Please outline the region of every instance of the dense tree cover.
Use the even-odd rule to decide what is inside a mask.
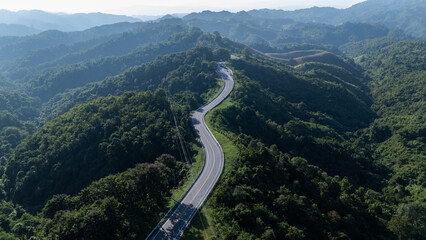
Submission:
[[[390,234],[385,225],[378,219],[370,208],[371,192],[361,187],[355,188],[346,178],[332,177],[316,166],[309,164],[307,160],[301,157],[293,157],[292,154],[279,152],[275,145],[269,148],[260,142],[252,139],[246,135],[240,135],[234,140],[240,149],[240,156],[232,172],[223,179],[212,198],[212,205],[216,210],[213,214],[220,232],[219,236],[225,239],[288,239],[292,240],[307,239],[390,239]]]
[[[39,34],[25,37],[15,38],[15,41],[11,42],[0,47],[0,63],[3,63],[24,55],[32,51],[65,44],[67,45],[79,42],[88,41],[109,36],[110,35],[129,31],[142,25],[144,23],[138,23],[132,24],[128,23],[120,24],[107,25],[91,28],[83,31],[71,32],[63,32],[56,30],[51,30],[43,32]]]
[[[160,87],[166,89],[169,93],[174,94],[186,91],[196,99],[191,106],[193,109],[197,107],[197,103],[201,103],[202,95],[208,92],[209,89],[217,85],[216,74],[217,65],[214,61],[224,57],[219,50],[215,51],[206,47],[197,47],[186,52],[179,53],[158,57],[155,61],[131,68],[119,75],[109,78],[97,83],[92,83],[80,88],[75,89],[56,96],[47,103],[43,111],[46,118],[64,113],[77,104],[95,99],[101,96],[115,95],[119,95],[126,91],[139,91],[154,90]],[[207,39],[214,36],[206,35]]]
[[[6,193],[13,201],[26,207],[36,209],[43,205],[48,198],[55,194],[64,193],[75,193],[93,181],[112,173],[121,172],[141,162],[152,162],[155,158],[164,153],[169,153],[178,156],[174,129],[169,116],[169,104],[164,91],[159,90],[154,93],[127,93],[120,97],[101,98],[93,102],[77,106],[67,113],[43,126],[33,135],[20,144],[12,157],[8,162],[3,180]]]
[[[31,76],[31,72],[36,73],[42,72],[52,65],[51,61],[57,60],[68,54],[72,54],[74,52],[83,52],[96,46],[115,37],[115,35],[111,36],[105,36],[104,38],[100,38],[72,44],[68,45],[63,44],[49,47],[38,50],[31,51],[23,56],[15,59],[6,63],[1,66],[1,70],[4,78],[10,81],[25,82],[27,78]]]
[[[106,36],[88,41],[78,42],[71,45],[61,45],[45,48],[35,51],[31,51],[21,58],[19,58],[5,66],[3,70],[8,78],[25,82],[33,78],[36,73],[41,73],[44,71],[80,62],[86,62],[104,57],[119,56],[125,55],[131,52],[141,45],[152,43],[158,43],[167,40],[171,35],[185,31],[188,28],[182,24],[163,21],[162,22],[133,26],[134,29],[128,29],[132,31],[125,32],[127,26],[123,26],[123,33]]]
[[[297,44],[304,43],[308,44],[331,45],[339,46],[349,42],[388,36],[389,30],[381,25],[374,25],[363,23],[353,23],[347,22],[336,26],[319,23],[303,23],[283,18],[272,19],[265,16],[254,16],[246,12],[241,12],[233,14],[220,12],[216,13],[205,11],[206,12],[190,14],[184,17],[185,22],[190,26],[201,28],[203,31],[212,32],[217,31],[221,34],[235,40],[255,46],[260,46],[264,49],[270,47],[281,47],[287,44]]]
[[[367,126],[373,121],[375,115],[370,109],[371,101],[368,95],[363,89],[362,79],[339,67],[330,65],[318,64],[305,64],[300,67],[304,69],[295,70],[272,62],[258,60],[250,57],[245,59],[233,60],[234,74],[240,86],[230,95],[235,104],[213,114],[217,114],[215,126],[236,134],[243,133],[259,139],[268,144],[276,144],[281,151],[306,158],[312,164],[319,166],[331,175],[347,176],[353,184],[380,187],[381,177],[376,174],[382,170],[363,159],[358,153],[348,150],[348,144],[344,141],[349,138],[348,133]]]
[[[383,38],[378,38],[361,41],[348,43],[341,46],[339,48],[346,56],[353,57],[357,57],[364,54],[370,54],[374,53],[379,49],[381,49],[399,41],[396,39],[392,37],[381,37]]]
[[[39,114],[39,105],[36,100],[23,94],[17,92],[7,91],[0,88],[0,166],[4,166],[9,158],[12,151],[26,136],[33,133],[36,127],[35,119]]]
[[[387,46],[370,54],[358,56],[357,62],[367,70],[367,74],[373,79],[370,83],[375,100],[374,109],[382,116],[403,114],[425,116],[424,102],[425,90],[424,80],[426,65],[425,53],[426,45],[426,41],[403,41]]]
[[[313,22],[337,25],[346,22],[377,23],[379,22],[389,28],[397,28],[401,29],[408,34],[417,38],[426,39],[425,17],[423,13],[426,9],[426,3],[422,0],[367,0],[354,5],[346,9],[339,9],[328,7],[316,7],[291,11],[265,9],[248,11],[248,14],[258,17],[259,16],[275,19],[290,19],[302,22]]]
[[[59,70],[51,71],[35,77],[28,84],[27,93],[36,97],[30,97],[25,94],[0,90],[0,110],[8,110],[1,115],[13,115],[14,124],[4,123],[9,125],[3,131],[0,127],[0,151],[3,157],[7,160],[13,148],[29,134],[34,132],[34,127],[40,123],[64,113],[77,104],[95,99],[100,96],[119,95],[127,91],[136,91],[155,90],[160,86],[174,93],[189,90],[198,94],[188,93],[183,95],[192,99],[189,110],[197,107],[203,99],[199,94],[204,93],[216,85],[216,64],[212,62],[202,62],[206,60],[211,61],[229,58],[229,52],[222,49],[224,46],[235,50],[239,45],[217,35],[203,33],[198,28],[172,35],[166,42],[141,47],[129,54],[122,57],[108,57],[65,67]],[[73,89],[90,82],[103,80],[106,76],[110,76],[118,74],[130,67],[154,60],[158,56],[189,49],[198,45],[210,47],[217,50],[209,50],[201,48],[188,53],[161,58],[154,62],[131,70],[127,74],[104,81],[99,84],[89,85],[81,89],[73,90],[50,99],[54,95],[68,89]],[[149,30],[144,27],[140,32],[126,34],[115,42],[120,45],[127,44],[129,39],[133,39]],[[166,35],[173,31],[177,31],[179,27],[171,28],[176,25],[171,25],[161,34]],[[50,100],[41,112],[39,98],[45,101]],[[149,29],[157,29],[166,23]],[[149,38],[159,37],[161,32]]]
[[[368,109],[372,102],[368,94],[364,90],[363,80],[355,69],[348,68],[346,69],[333,65],[317,63],[309,63],[298,66],[295,70],[291,68],[269,61],[264,61],[253,58],[233,60],[232,64],[236,71],[237,76],[243,78],[241,81],[242,87],[234,92],[233,99],[236,101],[251,102],[255,102],[256,94],[252,97],[246,94],[254,94],[255,85],[260,85],[265,91],[260,90],[256,91],[269,98],[274,98],[283,97],[282,100],[303,105],[310,111],[326,113],[329,117],[338,122],[333,127],[337,129],[340,125],[342,129],[354,129],[367,125],[375,115]],[[265,114],[271,114],[270,111],[264,110]]]
[[[28,213],[25,209],[18,205],[2,200],[0,207],[0,239],[11,240],[25,239],[25,237],[33,236],[37,232],[37,228],[41,223],[41,219]]]
[[[18,116],[21,120],[28,120],[33,119],[38,116],[38,108],[40,105],[38,101],[31,97],[25,94],[15,91],[5,90],[0,87],[0,111],[7,111]]]
[[[43,220],[36,235],[41,238],[60,239],[140,239],[149,234],[167,209],[168,197],[172,188],[177,186],[184,176],[186,166],[176,161],[174,157],[169,155],[160,155],[153,164],[142,163],[122,173],[105,177],[93,183],[74,196],[62,195],[57,195],[47,202],[41,213]]]
[[[240,147],[241,155],[234,170],[220,183],[212,201],[216,224],[224,239],[329,239],[422,239],[426,233],[424,178],[425,168],[424,126],[425,118],[425,45],[424,41],[407,41],[387,44],[383,49],[375,49],[366,42],[361,44],[362,48],[355,50],[363,54],[355,59],[366,71],[364,78],[357,67],[344,68],[316,63],[303,64],[293,70],[264,60],[257,60],[247,54],[244,59],[233,60],[234,76],[238,83],[231,97],[233,104],[214,112],[214,126],[229,136]],[[333,203],[334,208],[322,208],[324,199]],[[268,148],[252,138],[256,138],[273,147]],[[327,186],[329,196],[321,192],[322,186]],[[352,118],[340,118],[339,113],[344,113]],[[304,170],[292,171],[300,165],[304,165]],[[351,216],[358,220],[347,225]],[[370,44],[383,44],[380,38]],[[288,182],[291,187],[279,185]],[[331,88],[327,84],[340,86]],[[347,46],[353,50],[357,46]],[[332,107],[337,112],[329,112]],[[312,89],[308,83],[315,84]],[[345,218],[341,212],[348,214]]]
[[[257,50],[258,50],[265,53],[273,53],[277,54],[281,53],[290,54],[294,52],[315,51],[321,52],[319,51],[321,50],[331,52],[336,54],[341,55],[340,51],[336,46],[332,45],[320,45],[316,44],[300,43],[288,44],[276,46],[272,47],[269,43],[265,41],[254,43],[249,45]],[[297,57],[295,56],[290,56],[293,57]],[[302,56],[304,55],[299,55]]]
[[[112,239],[125,237],[131,239],[147,234],[152,228],[165,209],[168,194],[172,187],[177,186],[186,175],[186,167],[172,159],[179,155],[176,143],[175,128],[170,116],[170,106],[164,89],[153,92],[135,93],[126,91],[154,90],[163,86],[175,103],[173,106],[181,132],[187,141],[194,141],[189,119],[189,112],[203,103],[206,99],[207,92],[217,86],[216,61],[229,58],[229,51],[220,48],[211,38],[223,41],[220,36],[207,34],[199,40],[205,45],[218,48],[214,50],[204,47],[197,47],[190,51],[158,58],[153,62],[130,69],[122,74],[104,81],[96,86],[96,91],[92,91],[92,86],[84,89],[91,91],[87,98],[66,105],[71,107],[82,101],[96,100],[73,108],[68,112],[45,124],[33,135],[29,137],[16,149],[12,159],[8,161],[2,182],[5,194],[8,198],[33,212],[39,211],[54,194],[75,194],[93,181],[112,173],[123,172],[141,162],[153,162],[155,158],[167,152],[173,157],[163,157],[159,160],[176,167],[160,174],[164,187],[164,192],[154,192],[162,187],[146,188],[147,174],[144,169],[126,171],[132,176],[140,175],[145,182],[133,182],[126,177],[126,181],[122,180],[128,173],[124,173],[118,177],[108,177],[80,192],[78,196],[90,190],[90,197],[83,199],[62,195],[53,198],[44,208],[43,215],[35,220],[33,225],[26,225],[21,221],[25,229],[36,229],[39,237],[78,239],[89,235],[95,238],[103,239],[107,236]],[[16,237],[33,236],[35,231],[23,231],[19,234],[10,230],[6,230]],[[106,185],[107,193],[97,196],[101,185]],[[92,230],[100,228],[111,230],[100,233]],[[121,187],[120,183],[126,183],[122,191],[118,191]],[[109,95],[122,95],[118,97],[100,97]],[[136,195],[130,197],[125,191],[129,191]],[[157,177],[148,181],[159,182]],[[58,209],[58,204],[67,207]],[[114,195],[116,189],[121,195]],[[71,200],[65,204],[63,199]],[[131,205],[126,201],[135,201]],[[137,200],[144,194],[144,199]]]
[[[338,46],[351,41],[357,41],[365,39],[370,39],[388,35],[389,30],[382,26],[347,22],[340,25],[334,26],[319,24],[298,23],[288,27],[274,43],[278,44],[289,43],[298,43],[303,42],[303,43],[326,44],[330,44]]]
[[[375,116],[370,109],[372,102],[369,96],[360,73],[353,73],[340,67],[326,64],[306,64],[294,69],[275,63],[247,56],[243,59],[231,61],[238,85],[231,95],[233,105],[213,112],[214,125],[230,137],[240,149],[240,157],[234,169],[222,182],[213,196],[212,203],[215,221],[224,239],[364,239],[391,238],[391,233],[382,222],[383,214],[377,214],[375,208],[378,200],[374,199],[383,186],[385,170],[363,158],[360,152],[352,150],[348,141],[351,132],[368,126],[373,120]],[[274,145],[269,148],[253,138],[259,139],[268,145]]]
[[[109,76],[113,76],[119,74],[127,69],[153,60],[157,57],[163,55],[177,52],[186,51],[198,45],[216,48],[223,46],[229,46],[232,48],[233,43],[216,35],[205,34],[195,28],[189,31],[174,35],[167,41],[162,43],[154,44],[138,49],[127,55],[119,57],[107,57],[96,60],[70,65],[61,69],[44,73],[31,80],[25,85],[28,92],[33,95],[40,98],[44,101],[48,100],[56,94],[64,91],[82,86],[90,82],[100,81]]]
[[[36,128],[48,119],[52,119],[67,111],[78,103],[87,102],[101,96],[118,95],[131,90],[135,91],[154,90],[161,86],[167,89],[172,88],[174,92],[196,89],[200,91],[195,95],[189,92],[180,97],[191,99],[191,109],[196,107],[201,101],[202,97],[198,93],[205,93],[212,87],[216,85],[215,64],[211,62],[201,64],[203,60],[229,59],[229,52],[225,51],[225,57],[220,49],[224,47],[235,49],[239,45],[218,35],[206,34],[197,29],[190,30],[171,36],[167,41],[140,46],[130,54],[120,57],[106,57],[73,65],[68,65],[58,70],[49,71],[40,75],[33,69],[42,69],[46,67],[53,67],[47,63],[69,52],[78,52],[82,49],[91,49],[76,55],[67,55],[70,59],[62,58],[64,65],[82,57],[97,57],[106,55],[123,53],[135,47],[140,43],[152,41],[157,42],[187,27],[178,23],[163,21],[159,23],[145,24],[118,24],[100,27],[81,32],[51,34],[47,33],[26,38],[2,38],[4,45],[16,43],[31,47],[26,42],[36,38],[52,47],[38,51],[34,51],[25,58],[17,60],[8,67],[3,66],[1,76],[1,86],[6,90],[0,89],[0,108],[2,120],[0,132],[0,144],[1,158],[3,163],[8,160],[11,152],[26,136],[33,133]],[[50,100],[51,97],[66,90],[81,86],[89,82],[102,80],[106,77],[118,74],[130,67],[154,60],[158,56],[175,52],[185,51],[197,45],[207,46],[217,50],[212,52],[207,50],[201,58],[191,57],[184,61],[185,57],[176,60],[172,66],[167,67],[167,62],[163,62],[161,66],[153,66],[162,61],[154,63],[147,74],[137,73],[139,80],[130,84],[123,84],[123,81],[133,82],[135,75],[128,75],[126,80],[109,81],[108,89],[104,88],[102,92],[92,92],[86,96],[80,96],[78,100],[73,97],[72,101],[68,98],[60,95]],[[32,75],[27,79],[21,79],[5,80],[13,74],[19,75],[29,71]],[[112,33],[139,27],[141,28],[111,39]],[[72,45],[57,45],[64,41],[82,41]],[[26,94],[22,92],[20,83],[27,81]],[[41,100],[50,102],[41,111]],[[193,51],[192,55],[203,54],[202,51]],[[175,69],[184,64],[189,64],[186,68]],[[189,61],[197,61],[191,68]],[[198,80],[201,85],[191,84]],[[13,73],[13,68],[18,68],[18,72]],[[167,76],[171,77],[165,81],[161,81]],[[156,79],[154,84],[150,82],[152,78]],[[168,75],[168,71],[175,71],[173,74]],[[106,43],[98,45],[101,41]],[[36,43],[34,49],[39,47]],[[185,74],[185,78],[179,78]],[[103,39],[98,38],[105,35]],[[92,40],[83,42],[88,39]]]
[[[164,154],[158,157],[154,163],[142,163],[121,173],[108,176],[92,183],[74,196],[62,194],[56,195],[47,202],[38,216],[34,216],[28,213],[21,207],[10,202],[2,202],[0,209],[0,239],[28,239],[32,236],[41,239],[140,239],[140,236],[146,236],[154,227],[167,209],[168,199],[171,189],[179,185],[186,173],[187,168],[183,163],[176,161],[173,156]]]
[[[285,20],[255,21],[247,13],[229,14],[222,11],[222,27],[249,42],[257,43],[266,52],[302,50],[326,50],[339,53],[335,45],[319,46],[310,43],[344,44],[339,49],[355,59],[333,56],[335,61],[320,63],[317,59],[292,67],[269,59],[252,57],[249,51],[243,51],[243,58],[230,61],[237,82],[230,105],[213,113],[213,125],[234,141],[242,153],[231,172],[218,187],[212,198],[215,222],[224,239],[422,239],[426,232],[425,205],[425,99],[425,41],[398,42],[398,32],[391,32],[380,26],[347,23],[342,25],[303,24]],[[34,52],[21,60],[36,68],[62,67],[24,80],[26,93],[0,91],[0,159],[2,179],[1,196],[11,202],[1,202],[0,227],[5,231],[0,237],[13,239],[33,236],[55,239],[81,239],[88,236],[95,239],[131,239],[146,235],[164,211],[170,189],[179,185],[186,174],[186,168],[179,161],[174,126],[170,116],[168,99],[174,102],[173,108],[178,117],[179,128],[188,141],[194,141],[188,113],[203,103],[211,90],[217,89],[216,61],[229,59],[231,52],[242,52],[243,45],[221,37],[219,33],[209,34],[193,29],[172,36],[164,42],[143,45],[126,55],[118,57],[149,38],[163,37],[187,24],[197,23],[211,31],[216,30],[214,15],[200,21],[171,19],[169,29],[152,36],[131,32],[99,45],[94,42],[80,42],[82,51],[66,50],[50,55],[58,47]],[[284,32],[293,34],[273,33],[282,22],[288,27]],[[354,41],[385,35],[393,36],[374,40]],[[17,204],[22,204],[28,211],[40,214],[35,218]],[[159,182],[161,186],[153,189],[152,182]],[[33,134],[38,123],[45,124]],[[86,58],[94,59],[70,65]],[[41,111],[39,98],[45,103]],[[5,44],[13,41],[0,38]],[[294,41],[299,44],[280,45]]]
[[[17,116],[7,111],[0,111],[0,166],[3,167],[9,159],[10,155],[15,147],[26,137],[34,132],[35,128],[34,124],[30,122],[23,122],[19,120]]]
[[[365,149],[371,152],[374,160],[388,167],[392,170],[389,178],[388,185],[383,191],[387,201],[394,205],[398,205],[390,224],[404,224],[404,230],[393,227],[393,231],[399,235],[401,239],[421,239],[412,236],[425,236],[426,225],[422,217],[411,217],[412,212],[424,211],[426,198],[425,184],[426,162],[426,129],[425,125],[426,119],[425,103],[426,87],[425,83],[426,75],[426,41],[407,41],[395,43],[369,54],[365,54],[356,58],[357,62],[367,70],[367,74],[371,77],[369,84],[375,101],[372,107],[380,116],[369,127],[358,133],[358,137],[355,143],[356,148]]]
[[[426,9],[426,5],[424,1],[420,0],[369,0],[364,3],[358,4],[350,8],[346,11],[343,11],[340,17],[344,21],[371,22],[369,23],[380,22],[390,28],[398,28],[404,30],[406,33],[419,39],[426,39],[426,30],[424,25],[425,17],[423,13]]]

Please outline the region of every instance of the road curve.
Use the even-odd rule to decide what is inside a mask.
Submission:
[[[224,154],[221,147],[207,126],[204,118],[206,113],[221,103],[230,93],[234,87],[233,72],[222,63],[218,63],[218,67],[217,72],[224,81],[224,85],[221,91],[213,100],[196,110],[192,116],[192,123],[195,130],[200,139],[204,152],[204,164],[201,172],[190,188],[181,199],[171,210],[147,239],[155,240],[166,239],[179,239],[198,210],[202,205],[218,180],[222,172],[224,164]]]

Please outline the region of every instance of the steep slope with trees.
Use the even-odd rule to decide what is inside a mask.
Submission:
[[[32,212],[37,212],[43,207],[42,215],[35,217],[22,210],[15,218],[4,216],[6,221],[2,227],[12,237],[28,237],[33,236],[72,239],[88,236],[98,239],[111,239],[122,238],[135,239],[148,233],[167,209],[171,189],[179,186],[188,173],[188,166],[182,163],[177,148],[175,127],[171,117],[169,101],[165,91],[135,93],[131,92],[122,93],[129,90],[140,91],[150,86],[154,89],[164,85],[176,104],[173,108],[178,118],[179,129],[187,141],[195,141],[189,125],[189,111],[202,104],[206,99],[207,91],[217,86],[216,73],[216,64],[213,60],[229,58],[229,52],[219,49],[215,51],[205,47],[199,47],[190,51],[160,58],[152,63],[140,66],[114,78],[110,78],[103,91],[106,95],[121,95],[117,97],[98,98],[102,95],[95,96],[97,100],[75,107],[70,111],[47,123],[18,147],[6,168],[3,179],[5,194],[16,203],[20,203]],[[155,88],[145,70],[149,66],[155,74],[154,69],[161,69],[164,76],[160,76]],[[171,64],[168,73],[164,67],[167,63]],[[17,211],[12,207],[8,207],[6,211]],[[149,182],[162,182],[161,186]],[[119,173],[112,176],[104,177],[112,173]],[[136,165],[145,162],[152,164]],[[100,232],[93,229],[106,229]],[[30,188],[32,194],[26,194]],[[64,193],[77,194],[71,196]]]
[[[212,35],[200,34],[199,30],[191,33],[179,35],[177,39],[182,39],[177,46],[172,43],[163,45],[164,47],[155,49],[161,52],[167,49],[184,48],[188,48],[194,45],[208,46],[218,49],[213,51],[206,47],[197,47],[186,52],[159,57],[152,62],[131,68],[123,73],[114,77],[108,78],[97,83],[91,83],[79,88],[73,89],[57,95],[45,104],[43,111],[44,117],[56,116],[67,111],[70,107],[79,103],[95,99],[100,96],[115,95],[120,94],[126,91],[137,91],[154,90],[159,87],[167,89],[173,94],[181,91],[188,90],[198,93],[201,93],[216,84],[215,79],[216,64],[208,61],[214,61],[229,58],[229,51],[221,49],[221,47],[230,46],[235,49],[232,44],[225,39],[217,38]],[[132,59],[142,59],[137,53],[129,58]],[[201,78],[209,80],[199,82]],[[148,58],[152,52],[147,51]],[[200,95],[194,97],[200,100]],[[210,41],[212,38],[217,40]]]
[[[426,220],[424,216],[426,209],[425,201],[426,197],[425,185],[426,159],[426,131],[425,126],[426,118],[425,105],[426,87],[425,83],[426,75],[426,41],[409,41],[395,43],[374,52],[357,57],[356,61],[367,70],[367,74],[371,77],[369,85],[372,90],[375,101],[372,107],[380,116],[368,128],[361,132],[355,146],[370,151],[375,161],[386,166],[391,170],[387,187],[383,189],[383,196],[392,209],[388,214],[393,215],[388,227],[401,239],[419,239],[426,234]]]
[[[347,22],[358,22],[374,24],[380,23],[391,29],[397,28],[401,29],[409,35],[422,39],[426,39],[425,18],[423,13],[426,9],[426,5],[424,1],[420,0],[367,0],[354,5],[346,9],[339,9],[328,7],[315,7],[307,9],[303,9],[294,11],[272,10],[265,9],[261,10],[254,10],[247,12],[253,16],[266,16],[273,19],[291,19],[302,22],[318,22],[327,24],[338,25]]]
[[[170,121],[168,110],[169,106],[164,90],[153,93],[139,94],[126,94],[119,98],[107,98],[73,108],[70,112],[48,123],[20,145],[7,164],[4,178],[5,188],[14,202],[21,204],[25,207],[36,207],[41,205],[54,194],[63,193],[75,193],[93,181],[109,174],[123,171],[141,162],[150,162],[163,153],[167,153],[177,156],[174,134],[174,127]]]
[[[31,35],[31,36],[15,38],[16,40],[0,47],[0,63],[3,63],[24,55],[32,51],[60,45],[75,44],[73,43],[88,41],[110,36],[111,35],[123,33],[144,25],[144,23],[136,23],[132,24],[128,23],[118,23],[120,24],[107,25],[91,28],[83,31],[71,32],[63,32],[56,30],[49,30],[36,35]]]
[[[57,118],[47,123],[18,147],[6,167],[4,179],[5,190],[13,201],[31,209],[39,209],[52,194],[67,193],[76,193],[91,182],[109,174],[123,171],[142,161],[152,162],[160,154],[166,153],[178,156],[174,127],[169,114],[169,104],[164,90],[137,95],[128,93],[118,97],[97,98],[102,96],[120,95],[127,91],[137,91],[154,90],[162,86],[180,103],[176,111],[179,116],[188,119],[189,111],[203,102],[203,94],[217,86],[215,62],[209,62],[220,58],[220,51],[212,51],[204,46],[187,52],[167,56],[159,59],[150,64],[141,65],[103,83],[99,84],[95,95],[88,95],[87,102],[91,97],[98,100],[74,108]],[[184,134],[191,139],[189,122],[183,120]],[[157,75],[160,68],[163,75]],[[28,194],[29,189],[36,189]]]
[[[231,104],[213,112],[212,125],[230,138],[240,150],[240,156],[230,172],[222,179],[208,206],[212,208],[212,216],[218,236],[227,239],[319,239],[336,238],[361,239],[376,238],[391,239],[392,234],[382,222],[384,216],[371,212],[371,196],[383,187],[383,169],[360,156],[357,150],[349,148],[352,132],[366,127],[374,120],[375,115],[370,109],[372,102],[361,73],[352,68],[346,69],[332,65],[316,63],[303,64],[295,68],[288,67],[268,60],[261,60],[252,56],[247,55],[243,58],[231,61],[237,85],[231,96]]]
[[[132,67],[137,66],[143,63],[152,61],[157,57],[163,55],[182,51],[186,51],[196,46],[204,46],[214,48],[220,48],[227,47],[234,49],[240,46],[226,39],[224,39],[219,35],[206,34],[197,29],[193,29],[189,31],[176,34],[172,36],[166,41],[139,48],[132,52],[126,55],[118,57],[106,57],[95,60],[69,65],[60,69],[46,72],[30,79],[25,86],[29,94],[39,98],[43,101],[47,101],[53,96],[66,90],[83,86],[88,83],[104,80],[106,77],[116,75]]]
[[[93,183],[74,196],[62,195],[57,195],[48,201],[42,212],[43,221],[41,225],[37,227],[37,231],[35,235],[41,238],[62,239],[140,239],[147,235],[166,211],[171,189],[177,186],[184,176],[186,166],[169,155],[161,155],[151,164],[143,163],[118,174],[105,177]]]
[[[354,239],[422,239],[426,231],[424,181],[425,163],[424,132],[425,58],[426,48],[423,41],[413,41],[390,43],[382,49],[374,48],[374,44],[383,44],[382,39],[348,47],[355,52],[364,52],[354,60],[364,68],[365,73],[330,65],[314,63],[303,64],[293,69],[247,55],[242,59],[231,61],[237,85],[229,104],[213,113],[212,125],[230,138],[240,150],[240,155],[231,172],[225,176],[208,204],[216,234],[225,239],[327,239],[331,238]],[[347,119],[340,116],[352,116]],[[355,51],[356,46],[362,47]]]
[[[178,118],[178,128],[190,145],[190,154],[196,154],[192,147],[196,142],[190,126],[189,113],[204,103],[218,87],[216,61],[230,59],[230,53],[237,55],[228,63],[234,72],[236,88],[224,105],[210,114],[211,125],[235,146],[235,162],[226,165],[226,172],[206,206],[211,210],[210,223],[221,239],[420,239],[426,235],[425,148],[425,112],[426,46],[424,41],[400,41],[407,38],[399,31],[387,29],[380,24],[350,23],[334,26],[316,23],[302,23],[282,18],[280,11],[260,10],[233,14],[226,12],[193,14],[181,20],[167,19],[159,23],[141,23],[139,30],[133,30],[133,24],[122,25],[132,29],[128,34],[110,35],[108,31],[118,31],[118,25],[79,33],[49,32],[26,38],[0,37],[0,51],[10,51],[17,47],[16,56],[25,56],[2,67],[0,83],[0,172],[2,176],[0,187],[0,238],[27,238],[77,239],[85,237],[96,239],[137,239],[147,234],[166,210],[172,189],[181,187],[190,170],[178,153],[174,123],[170,115],[171,107]],[[269,54],[262,54],[221,36],[218,32],[210,34],[186,26],[197,25],[208,31],[222,31]],[[336,9],[309,9],[326,16]],[[267,56],[292,55],[286,62]],[[317,56],[307,56],[302,52],[322,54],[323,59]],[[263,18],[255,14],[271,13]],[[37,76],[30,73],[37,68]],[[158,188],[151,185],[158,181]]]
[[[317,22],[298,22],[284,17],[285,15],[279,18],[269,18],[264,15],[255,15],[245,12],[234,13],[203,11],[205,12],[189,14],[183,18],[186,24],[193,27],[198,27],[204,31],[211,32],[217,31],[221,34],[237,41],[255,46],[272,47],[282,47],[287,44],[299,44],[304,43],[324,45],[332,45],[339,46],[349,42],[386,36],[393,33],[383,26],[379,24],[355,23],[345,22],[336,26]]]
[[[220,237],[224,239],[337,239],[391,239],[391,235],[384,224],[369,209],[369,192],[362,188],[355,188],[347,178],[333,177],[314,165],[309,164],[307,160],[301,157],[294,157],[293,153],[281,153],[275,145],[269,148],[260,142],[252,139],[245,135],[240,135],[234,140],[240,150],[240,156],[233,170],[223,180],[211,200],[211,205],[215,210],[213,214]]]
[[[59,68],[65,66],[81,62],[87,62],[105,57],[121,56],[126,55],[133,51],[138,47],[165,41],[174,34],[184,32],[188,28],[179,22],[175,23],[170,21],[163,21],[158,23],[143,23],[133,24],[125,23],[108,26],[113,29],[106,31],[111,35],[106,35],[101,38],[85,41],[81,41],[71,44],[50,45],[49,47],[38,50],[31,51],[3,67],[4,76],[14,81],[25,82],[34,77],[34,75],[42,73],[46,71]],[[113,34],[113,30],[116,26],[114,25],[123,25],[120,32]],[[65,38],[69,38],[75,33],[69,33]],[[104,28],[108,29],[106,25],[98,28]]]

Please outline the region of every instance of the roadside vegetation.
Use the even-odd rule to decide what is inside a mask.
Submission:
[[[50,31],[22,38],[0,38],[0,239],[143,239],[193,181],[203,165],[203,154],[191,125],[190,114],[216,94],[221,86],[216,73],[218,61],[230,59],[230,52],[239,56],[226,63],[234,71],[235,89],[223,103],[207,115],[207,123],[222,146],[226,157],[224,173],[183,239],[389,239],[420,240],[426,236],[426,127],[425,97],[426,93],[426,45],[424,40],[412,40],[400,30],[366,23],[346,23],[336,26],[277,18],[278,12],[266,10],[271,18],[258,17],[264,10],[249,13],[194,13],[183,19],[170,19],[137,25],[123,24],[119,30],[113,25],[81,32],[67,33]],[[185,140],[190,160],[183,158],[176,134],[178,128]],[[417,22],[402,25],[412,32]],[[233,40],[240,40],[256,50]],[[213,33],[203,32],[204,27]]]

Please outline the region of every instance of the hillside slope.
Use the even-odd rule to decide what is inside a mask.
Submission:
[[[121,172],[140,162],[151,162],[161,154],[170,154],[177,157],[179,153],[176,144],[174,128],[169,115],[169,104],[165,90],[136,95],[131,93],[123,94],[128,91],[156,90],[163,85],[170,97],[181,93],[178,115],[186,113],[202,102],[201,94],[206,93],[217,85],[215,77],[216,64],[205,61],[219,58],[210,49],[200,47],[187,52],[167,56],[150,63],[131,69],[115,78],[111,78],[87,89],[96,88],[96,94],[90,93],[85,100],[98,99],[93,102],[78,106],[46,124],[19,146],[7,164],[4,178],[5,188],[12,200],[31,209],[40,208],[52,195],[62,193],[76,193],[91,182],[112,173]],[[189,123],[183,121],[184,133],[189,133]],[[66,102],[68,106],[75,106],[79,102]],[[111,95],[123,95],[120,97],[97,98]],[[28,194],[29,189],[37,189]]]
[[[61,193],[76,193],[93,181],[112,173],[121,172],[141,162],[152,162],[157,157],[164,153],[178,155],[175,143],[173,126],[170,121],[168,111],[169,106],[164,92],[125,95],[120,98],[105,98],[75,108],[41,128],[33,135],[22,143],[7,164],[4,178],[5,188],[13,201],[27,207],[38,207],[53,195]]]
[[[331,238],[356,239],[422,239],[426,232],[424,177],[425,168],[424,123],[425,70],[424,59],[426,49],[424,41],[405,41],[391,44],[381,49],[372,50],[354,59],[364,68],[364,74],[356,74],[335,65],[315,63],[305,63],[293,69],[249,55],[231,62],[237,85],[229,103],[212,114],[212,126],[230,138],[240,151],[240,156],[230,172],[226,175],[207,205],[213,235],[226,239],[327,239]],[[192,227],[188,236],[197,231]],[[340,113],[351,118],[341,118]]]
[[[348,22],[358,22],[374,24],[380,23],[391,29],[396,28],[402,29],[406,33],[416,38],[426,39],[426,31],[425,24],[426,18],[423,13],[426,9],[426,3],[421,0],[367,0],[352,6],[346,9],[339,9],[327,7],[315,7],[307,9],[303,9],[294,11],[272,10],[265,9],[261,10],[252,10],[247,13],[253,16],[267,16],[272,19],[290,19],[301,22],[316,22],[335,25],[339,25]]]
[[[34,27],[43,31],[55,29],[55,30],[66,31],[81,31],[90,28],[102,25],[111,24],[122,22],[137,22],[139,19],[121,15],[116,15],[99,13],[77,14],[69,14],[51,13],[38,10],[25,10],[16,12],[5,10],[0,10],[0,23],[13,24],[19,24]]]

